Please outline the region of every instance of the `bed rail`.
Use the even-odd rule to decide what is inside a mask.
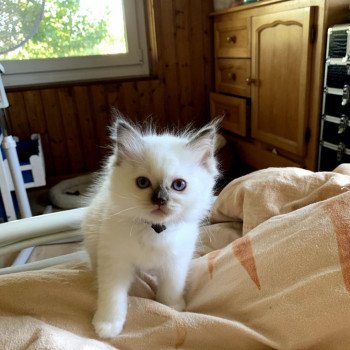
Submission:
[[[80,228],[81,221],[86,209],[87,208],[79,208],[59,212],[46,214],[8,222],[0,225],[0,255],[16,252],[27,247],[35,246],[65,240],[69,240],[82,241],[82,234]],[[22,265],[8,267],[0,269],[0,275],[3,274],[39,269],[55,265],[64,262],[75,260],[86,260],[86,255],[83,251],[74,253]]]

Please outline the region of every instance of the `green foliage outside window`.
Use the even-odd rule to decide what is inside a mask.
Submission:
[[[115,35],[114,33],[110,33],[108,25],[108,12],[104,18],[94,18],[93,14],[90,16],[80,10],[80,0],[46,0],[45,8],[45,12],[38,31],[21,49],[9,53],[1,57],[3,59],[24,59],[47,58],[65,57],[95,55],[114,53],[125,52],[125,40],[123,34]],[[112,47],[115,52],[110,52]]]

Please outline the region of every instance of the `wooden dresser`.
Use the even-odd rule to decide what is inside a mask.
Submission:
[[[212,14],[215,46],[215,92],[210,93],[211,117],[224,116],[222,126],[227,132],[227,137],[241,159],[252,168],[257,169],[273,166],[295,166],[316,170],[321,109],[326,37],[327,27],[337,23],[344,23],[350,20],[349,0],[265,0],[254,3],[239,6]]]

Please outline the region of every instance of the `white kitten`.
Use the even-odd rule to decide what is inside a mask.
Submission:
[[[85,235],[85,245],[89,255],[92,268],[97,271],[98,293],[97,310],[93,319],[93,324],[97,333],[102,337],[114,337],[122,331],[127,312],[127,294],[137,269],[154,271],[158,278],[157,300],[179,311],[185,308],[183,293],[189,264],[192,257],[199,229],[200,221],[204,218],[211,206],[213,197],[213,188],[218,171],[214,156],[216,123],[209,124],[198,131],[177,136],[169,134],[143,133],[134,125],[119,117],[112,128],[112,138],[114,142],[114,153],[110,156],[96,194],[89,207],[82,228]]]

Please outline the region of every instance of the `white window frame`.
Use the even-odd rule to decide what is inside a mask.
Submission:
[[[12,87],[62,82],[92,80],[108,78],[112,78],[136,76],[145,76],[149,75],[149,67],[145,18],[145,12],[143,0],[123,0],[125,19],[126,32],[128,44],[128,52],[124,54],[57,58],[24,60],[2,61],[5,71],[3,78],[5,87]]]

